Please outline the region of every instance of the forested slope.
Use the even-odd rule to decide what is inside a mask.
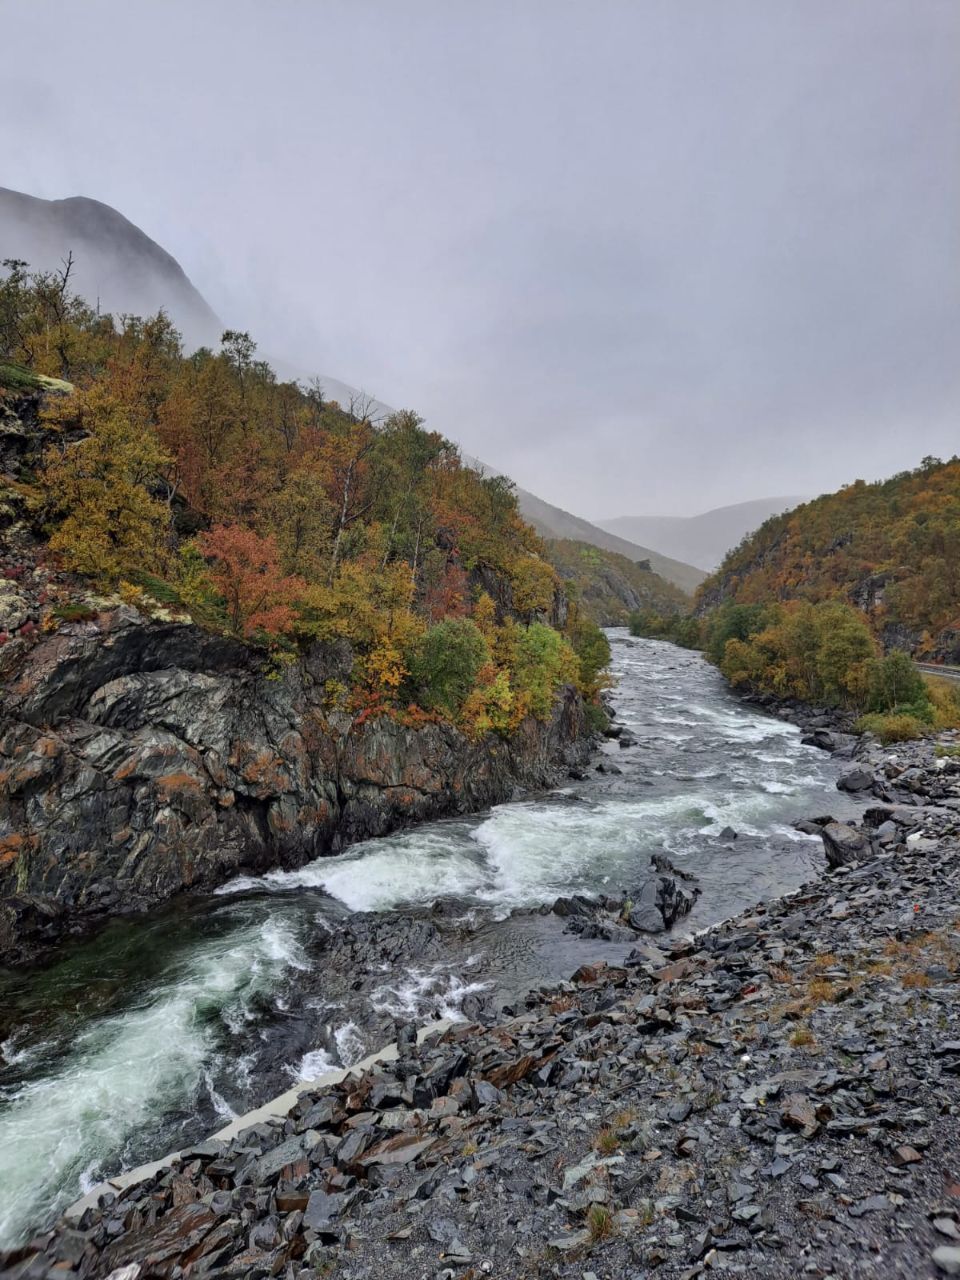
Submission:
[[[768,520],[726,557],[719,570],[702,585],[697,596],[698,611],[703,614],[724,601],[749,604],[794,600],[842,600],[862,611],[886,646],[910,649],[915,654],[953,662],[960,661],[960,458],[946,462],[927,457],[917,469],[874,484],[860,481]]]
[[[627,624],[631,613],[651,609],[661,615],[687,613],[692,599],[675,584],[653,571],[648,560],[637,561],[585,542],[564,539],[545,541],[546,555],[560,576],[571,599],[586,616],[602,626]]]
[[[0,578],[33,582],[36,562],[43,561],[44,599],[37,607],[40,628],[55,628],[65,609],[77,612],[76,590],[83,586],[138,606],[164,607],[264,647],[279,668],[312,642],[350,646],[350,681],[331,681],[330,707],[447,717],[469,732],[511,732],[529,714],[546,716],[561,684],[575,682],[590,698],[598,692],[594,659],[578,660],[583,634],[566,634],[565,596],[535,532],[520,516],[511,482],[463,466],[456,447],[407,410],[375,424],[358,404],[347,407],[326,400],[321,390],[278,380],[246,333],[226,331],[220,349],[187,352],[168,317],[113,319],[71,295],[65,274],[29,273],[25,265],[8,260],[0,286],[0,360],[6,360],[0,504],[4,546]],[[30,639],[29,629],[0,623],[0,643],[21,645]],[[66,387],[41,396],[37,376],[66,380]]]

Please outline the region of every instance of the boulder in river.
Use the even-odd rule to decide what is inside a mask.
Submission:
[[[837,745],[837,741],[833,733],[827,729],[820,728],[803,736],[802,741],[803,745],[811,745],[823,750],[832,752]]]
[[[651,860],[653,874],[633,889],[597,900],[581,895],[558,898],[553,905],[552,912],[567,920],[567,930],[586,938],[600,938],[610,941],[628,941],[643,933],[659,933],[671,928],[680,919],[689,913],[700,893],[699,887],[692,883],[696,878],[689,873],[678,869],[663,855],[654,855]]]

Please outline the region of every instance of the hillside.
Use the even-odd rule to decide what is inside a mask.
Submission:
[[[690,597],[651,569],[646,561],[640,562],[582,541],[566,540],[546,540],[546,556],[563,581],[572,600],[578,602],[586,615],[601,626],[624,625],[632,613],[649,609],[663,616],[686,612],[690,605]]]
[[[800,496],[759,499],[713,509],[695,516],[626,516],[596,521],[600,528],[630,541],[655,547],[662,553],[711,572],[719,566],[725,554],[738,545],[743,537],[755,530],[768,518],[793,508],[805,500]]]
[[[518,487],[516,491],[521,513],[545,539],[584,542],[623,557],[633,562],[648,561],[654,572],[688,594],[692,594],[706,577],[704,571],[598,527],[586,520],[551,504]]]
[[[189,280],[175,259],[114,208],[83,196],[50,201],[0,187],[0,258],[25,259],[33,270],[57,271],[71,250],[75,260],[70,282],[75,292],[99,302],[100,309],[118,314],[152,315],[162,307],[176,323],[188,348],[200,345],[217,347],[224,325]],[[577,538],[637,560],[650,559],[655,571],[690,593],[704,577],[701,571],[607,533],[586,521],[548,504],[530,492],[517,489],[521,514],[546,538]],[[326,398],[347,407],[360,404],[374,421],[385,421],[395,411],[388,405],[331,376],[306,373],[281,359],[271,361],[280,379],[321,385]],[[465,457],[464,462],[493,477],[501,472]]]
[[[189,346],[216,345],[224,326],[174,258],[133,223],[109,205],[84,197],[48,200],[0,187],[0,260],[12,258],[24,260],[35,270],[57,271],[70,251],[75,256],[70,282],[74,291],[96,303],[104,313],[151,315],[162,308],[174,317]]]
[[[178,335],[164,315],[145,321],[103,315],[49,276],[16,268],[0,279],[0,522],[11,558],[3,576],[12,582],[50,579],[41,599],[20,601],[0,630],[4,661],[41,627],[56,628],[56,608],[72,608],[71,592],[113,593],[136,607],[168,606],[214,631],[244,638],[291,658],[315,642],[350,646],[349,678],[337,677],[330,707],[401,710],[409,706],[449,719],[471,733],[514,731],[528,714],[546,716],[559,685],[580,679],[577,657],[563,632],[567,609],[557,576],[543,556],[538,536],[521,518],[509,483],[463,466],[455,446],[405,411],[378,423],[277,378],[246,333],[226,332],[219,354],[202,350],[186,360]]]
[[[929,457],[916,469],[877,483],[857,482],[770,519],[725,558],[718,571],[703,584],[696,598],[700,614],[727,600],[745,604],[795,600],[819,601],[839,599],[863,611],[886,646],[906,648],[917,654],[951,662],[960,661],[960,458],[944,462]]]
[[[227,331],[219,350],[186,354],[167,316],[113,319],[72,294],[54,277],[14,268],[0,277],[0,957],[21,959],[108,914],[141,910],[187,888],[212,888],[239,871],[294,865],[416,821],[500,804],[520,786],[543,789],[583,762],[592,726],[607,720],[599,701],[610,648],[596,624],[570,613],[562,585],[507,482],[464,466],[455,447],[407,410],[378,423],[274,375],[247,334]]]

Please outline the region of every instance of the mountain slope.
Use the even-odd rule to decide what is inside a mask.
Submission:
[[[688,594],[692,594],[707,575],[694,566],[669,557],[610,532],[547,502],[533,494],[518,488],[517,492],[521,513],[544,538],[584,542],[624,557],[631,561],[649,561],[653,571]]]
[[[755,500],[714,509],[693,517],[665,516],[628,516],[596,521],[600,528],[634,542],[654,546],[662,553],[690,563],[708,571],[716,569],[726,553],[735,548],[744,537],[759,527],[766,519],[790,509],[806,500],[800,496],[786,496]]]
[[[114,208],[83,196],[50,201],[0,187],[0,260],[12,257],[26,259],[34,270],[56,270],[71,249],[76,259],[71,284],[76,293],[99,300],[102,311],[149,315],[164,307],[183,334],[187,346],[218,346],[224,325],[189,280],[175,259]],[[516,490],[523,516],[546,538],[577,539],[637,561],[649,559],[654,571],[690,594],[705,577],[702,571],[609,533],[546,502],[523,489]],[[391,407],[336,379],[321,374],[318,379],[328,398],[348,408],[353,403],[365,402],[374,421],[392,414]],[[279,360],[274,362],[281,377],[309,381],[311,377]],[[466,456],[463,461],[488,475],[501,473]]]
[[[767,520],[753,535],[726,557],[717,572],[704,583],[697,596],[700,612],[728,600],[744,604],[770,601],[844,599],[866,613],[886,644],[952,661],[960,660],[960,458],[945,462],[927,458],[917,469],[874,484],[860,481]]]
[[[224,326],[174,258],[114,208],[86,196],[50,201],[0,187],[0,259],[15,258],[26,260],[34,270],[58,270],[71,250],[75,258],[70,284],[78,294],[99,302],[101,311],[145,315],[163,308],[175,319],[190,346],[217,344]]]
[[[689,596],[641,562],[581,541],[565,540],[545,540],[547,557],[563,581],[572,600],[578,602],[584,613],[601,626],[625,625],[632,613],[649,610],[663,616],[686,613],[690,606]]]

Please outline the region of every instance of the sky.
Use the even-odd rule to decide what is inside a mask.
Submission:
[[[262,351],[346,381],[396,407],[415,408],[431,425],[544,498],[588,517],[689,513],[770,494],[819,494],[856,478],[875,479],[960,447],[960,0],[137,0],[0,0],[6,48],[36,51],[4,65],[0,184],[50,198],[82,193],[112,204],[171,252],[225,322],[251,331]]]

